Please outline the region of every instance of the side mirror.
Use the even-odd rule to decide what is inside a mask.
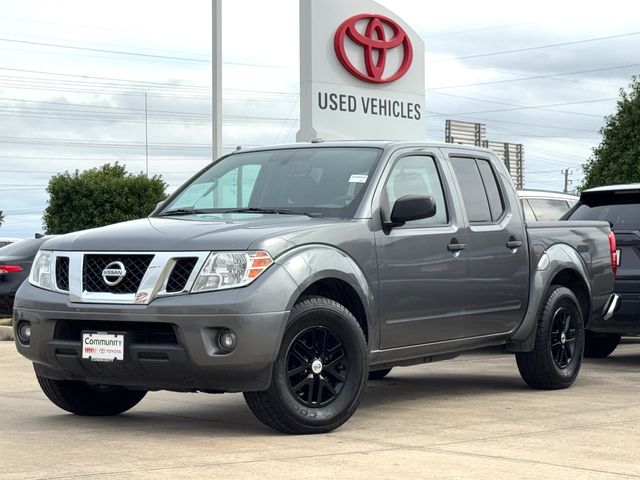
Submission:
[[[429,218],[433,217],[436,213],[437,208],[434,198],[429,195],[407,195],[397,199],[393,206],[390,218],[390,222],[385,226],[390,227],[396,227],[401,226],[408,221]]]

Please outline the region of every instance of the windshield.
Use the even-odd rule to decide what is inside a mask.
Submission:
[[[355,214],[381,151],[374,148],[348,148],[320,147],[260,151],[234,154],[215,163],[173,198],[159,215],[202,213],[280,213],[349,218]]]

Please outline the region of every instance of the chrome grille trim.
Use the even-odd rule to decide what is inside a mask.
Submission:
[[[80,252],[54,251],[52,257],[69,257],[69,291],[55,290],[60,293],[68,293],[71,303],[131,304],[144,305],[149,304],[154,298],[181,295],[189,293],[198,274],[211,252],[156,252],[140,251],[134,252],[128,251],[116,252],[100,251]],[[114,257],[121,255],[152,255],[153,257],[140,283],[138,290],[134,293],[87,292],[83,287],[83,272],[85,255],[106,255]],[[167,283],[176,262],[183,258],[198,258],[182,290],[167,292]]]

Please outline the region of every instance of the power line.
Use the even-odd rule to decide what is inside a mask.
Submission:
[[[462,56],[446,59],[438,60],[432,63],[458,60],[462,60],[508,54],[544,49],[561,47],[566,46],[615,39],[639,35],[640,31],[601,37],[597,37],[579,40],[556,43],[537,46],[506,50],[496,51]]]
[[[211,63],[211,61],[206,59],[172,56],[149,54],[127,51],[103,49],[98,48],[84,47],[44,42],[39,42],[4,38],[0,38],[0,41],[5,42],[41,46],[56,48],[68,49],[86,51],[104,53],[142,57],[152,58],[164,60],[170,60],[203,63]]]
[[[567,102],[539,105],[528,105],[504,109],[500,109],[468,112],[452,113],[437,113],[433,115],[426,115],[427,118],[432,117],[463,115],[470,115],[488,113],[493,113],[509,111],[513,111],[527,109],[540,109],[548,107],[571,105],[590,103],[594,103],[617,100],[617,97],[609,97],[611,98],[596,99],[592,99],[580,101]],[[555,112],[569,114],[589,116],[601,118],[601,115],[590,114],[581,112],[571,112],[555,110]]]
[[[581,74],[629,68],[634,68],[640,66],[637,62],[636,64],[630,64],[591,69],[559,73],[548,74],[529,76],[513,79],[506,79],[491,81],[445,86],[427,88],[426,91],[431,91],[455,88],[472,87],[498,84],[514,82],[528,81],[531,80]]]
[[[458,98],[476,102],[496,104],[517,107],[529,107],[525,105],[499,101],[466,96],[437,92],[432,92],[432,93],[449,97]],[[589,132],[593,132],[593,130],[557,126],[526,123],[516,122],[509,121],[509,122],[490,119],[491,122],[503,123],[507,123],[544,128],[551,128],[565,130]],[[546,111],[555,111],[553,110],[548,110],[542,107],[532,107]],[[455,115],[462,116],[460,113]]]

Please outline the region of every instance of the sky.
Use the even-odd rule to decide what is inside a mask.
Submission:
[[[162,175],[172,191],[211,160],[211,3],[207,0],[111,0],[107,2],[80,0],[26,0],[4,3],[0,18],[0,207],[6,215],[0,236],[27,238],[42,230],[41,216],[47,202],[46,183],[56,172],[82,170],[117,161],[136,173],[145,170],[145,93],[148,113],[149,173]],[[485,1],[428,2],[417,0],[379,0],[411,24],[425,41],[426,109],[425,118],[426,140],[443,141],[445,118],[485,123],[489,139],[525,144],[525,187],[562,191],[564,178],[560,170],[570,169],[573,189],[581,180],[583,164],[600,140],[599,131],[606,115],[614,113],[619,89],[628,86],[632,75],[640,73],[640,17],[634,2],[550,1],[523,2]],[[299,89],[298,0],[223,0],[222,34],[223,88],[223,143],[225,150],[294,141],[299,119]]]

